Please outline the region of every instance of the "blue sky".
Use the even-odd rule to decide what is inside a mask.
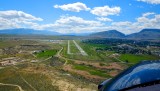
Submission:
[[[17,28],[31,28],[39,30],[47,30],[54,31],[62,33],[85,33],[92,32],[105,31],[115,29],[126,34],[137,32],[144,28],[160,28],[160,0],[5,0],[1,0],[0,3],[0,29]]]

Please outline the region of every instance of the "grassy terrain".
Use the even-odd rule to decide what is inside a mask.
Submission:
[[[0,71],[0,75],[1,73],[0,78],[0,82],[3,83],[9,84],[13,84],[21,86],[21,88],[25,89],[27,91],[32,91],[32,89],[23,81],[18,73],[14,70],[13,69],[12,67],[7,67],[9,68],[1,69]]]
[[[69,57],[74,59],[76,57],[72,57],[72,56],[67,54],[67,43],[65,44],[42,41],[41,40],[34,42],[31,39],[28,43],[26,40],[6,40],[0,42],[0,49],[11,47],[16,50],[17,50],[17,53],[12,53],[9,48],[9,50],[12,54],[11,56],[8,54],[4,54],[0,55],[0,60],[0,61],[4,61],[2,59],[6,57],[15,57],[20,58],[24,60],[23,62],[17,62],[16,65],[11,65],[5,66],[1,69],[0,70],[0,83],[17,85],[21,87],[24,91],[34,91],[33,87],[34,88],[38,91],[59,91],[58,87],[68,89],[72,88],[74,82],[76,84],[74,88],[82,88],[82,86],[86,88],[91,88],[86,85],[84,85],[84,83],[86,84],[84,80],[83,81],[77,77],[73,77],[69,75],[67,75],[71,73],[67,73],[65,74],[60,72],[63,68],[64,67],[65,59],[58,57],[56,58],[54,55],[62,48],[62,45],[64,48],[63,53]],[[0,91],[19,91],[18,87],[10,86],[4,86],[0,85]],[[107,77],[107,75],[102,73],[101,71],[95,70],[96,71],[92,70],[94,68],[91,68],[87,70],[90,74],[97,75],[105,77]],[[75,53],[79,52],[79,51],[76,47],[72,41],[69,42],[71,42],[72,52],[76,52]],[[40,62],[30,62],[33,60],[37,60],[46,59],[51,56],[55,57],[53,57],[47,60]],[[31,54],[34,51],[38,51],[41,50],[45,50],[40,52],[35,53],[35,56]],[[59,80],[63,83],[62,85],[58,83],[54,82],[55,79],[55,81]],[[74,60],[70,61],[69,58],[67,63],[72,64],[73,64]],[[70,86],[66,88],[62,86],[63,84],[67,86],[69,85]],[[72,55],[81,58],[82,56],[79,57],[78,53],[77,55]],[[86,81],[87,83],[91,83],[92,84],[91,82]],[[94,88],[96,89],[96,85],[95,84]],[[61,78],[58,77],[62,76],[61,77]],[[68,80],[69,77],[69,82]],[[53,81],[54,83],[51,82]]]
[[[108,75],[106,71],[99,70],[89,66],[81,65],[74,65],[73,68],[79,70],[87,71],[88,72],[92,75],[94,75],[102,77],[110,77],[110,75]]]
[[[22,40],[0,40],[0,49],[3,48],[11,47],[23,44],[33,44],[38,43],[36,41]]]
[[[68,55],[67,52],[67,40],[64,45],[63,43],[64,51],[63,49],[62,54],[63,56],[68,58],[81,60],[86,61],[105,61],[103,62],[117,61],[112,58],[108,57],[110,55],[114,53],[115,52],[107,51],[96,51],[96,48],[102,48],[100,47],[104,48],[108,47],[108,46],[100,44],[89,44],[83,43],[79,41],[76,41],[88,55],[89,56],[77,55]],[[77,48],[76,50],[78,50]]]
[[[127,54],[120,54],[122,55],[118,58],[123,61],[127,61],[128,59],[128,62],[133,63],[137,63],[142,60],[156,60],[160,59],[159,57],[151,55],[141,55]]]
[[[49,79],[51,78],[49,78],[43,74],[37,73],[23,73],[21,74],[24,79],[33,87],[38,91],[52,91],[58,89],[56,87],[52,86],[52,81]]]
[[[31,54],[23,53],[19,53],[15,55],[16,57],[28,59],[33,59],[35,57]]]
[[[80,41],[76,40],[76,41],[88,55],[89,56],[84,56],[76,53],[80,53],[76,46],[75,45],[71,39],[70,43],[70,47],[71,53],[75,53],[76,54],[70,55],[68,55],[67,52],[68,45],[68,41],[66,40],[65,39],[63,43],[55,43],[46,41],[42,41],[40,40],[35,42],[37,46],[31,45],[35,43],[32,41],[27,42],[27,41],[16,42],[16,40],[11,40],[13,41],[1,41],[0,44],[0,49],[3,48],[12,46],[16,49],[21,49],[16,53],[11,56],[19,57],[18,58],[26,59],[26,61],[18,63],[16,66],[19,69],[15,69],[15,67],[9,66],[7,66],[2,69],[0,69],[0,83],[12,84],[19,85],[23,89],[26,91],[33,91],[33,87],[38,91],[52,91],[57,90],[57,86],[52,86],[52,81],[54,78],[55,80],[57,75],[52,75],[62,71],[61,74],[62,78],[59,78],[65,82],[67,82],[66,79],[64,81],[64,77],[65,75],[68,80],[68,77],[75,80],[76,85],[78,84],[76,79],[78,79],[78,81],[82,83],[86,82],[78,78],[82,74],[77,74],[77,73],[81,71],[79,70],[84,71],[88,74],[84,74],[82,75],[85,79],[89,73],[92,77],[96,77],[98,78],[93,79],[92,80],[89,76],[86,81],[97,80],[99,78],[98,77],[104,78],[111,78],[115,70],[115,75],[121,71],[117,70],[113,68],[109,69],[106,67],[112,66],[112,67],[116,66],[117,68],[117,65],[106,65],[104,64],[109,64],[115,62],[119,62],[115,64],[122,66],[121,63],[114,58],[112,54],[116,53],[113,51],[108,51],[104,49],[109,48],[111,47],[103,44],[96,44],[84,43]],[[150,55],[143,55],[123,54],[119,54],[116,58],[126,62],[127,59],[129,63],[136,63],[140,61],[141,60],[154,60],[159,59],[158,57]],[[18,88],[16,87],[8,86],[1,86],[0,84],[0,91],[10,91],[12,88],[12,91],[16,91]],[[46,59],[51,56],[55,57],[53,57],[48,60],[46,60],[41,62],[37,62],[31,63],[30,60],[37,60]],[[58,57],[54,56],[62,47],[64,48]],[[36,58],[35,56],[31,54],[34,50],[45,50],[40,52],[35,53]],[[66,74],[64,74],[63,69],[66,69],[64,68],[69,66],[73,67],[67,70],[71,70],[71,71],[66,71],[65,70]],[[10,55],[0,55],[0,58],[8,57]],[[78,75],[72,76],[72,75],[72,69],[76,74]],[[123,65],[127,67],[128,67],[129,64],[125,63]],[[24,52],[24,53],[19,52],[20,51],[28,51],[28,53]],[[80,61],[76,62],[77,58]],[[23,44],[24,46],[17,46]],[[123,69],[126,67],[119,67]],[[27,81],[30,85],[26,84]],[[104,66],[104,68],[102,67],[98,67],[100,66]],[[28,45],[30,46],[25,46],[25,44]],[[70,83],[72,82],[69,82],[66,84]],[[26,82],[24,80],[25,78]]]
[[[19,88],[14,86],[12,86],[0,85],[0,91],[19,91]]]
[[[47,50],[34,54],[39,58],[47,58],[51,56],[54,56],[57,52],[57,50]]]
[[[16,68],[9,67],[7,68],[1,69],[0,72],[1,76],[0,74],[0,83],[12,84],[19,85],[23,90],[28,91],[34,91],[34,89],[32,88],[34,88],[38,91],[50,91],[57,90],[57,88],[53,86],[52,87],[52,82],[46,75],[39,73],[30,72],[26,72],[20,69],[21,70],[13,70]],[[1,90],[0,91],[14,91],[15,88],[15,91],[17,91],[17,88],[16,87],[12,87],[6,88],[6,86],[0,86],[0,89],[3,89]],[[25,79],[28,83],[28,84],[23,80]],[[14,90],[9,90],[12,89]],[[31,85],[28,85],[29,84]]]
[[[76,46],[71,39],[70,44],[70,52],[72,53],[76,53],[74,54],[80,53],[80,52]]]
[[[101,50],[103,51],[95,50],[101,48],[102,49],[110,47],[109,46],[101,44],[91,44],[83,43],[79,41],[76,42],[87,52],[88,56],[87,57],[83,57],[80,59],[84,58],[84,60],[100,61],[106,62],[114,61],[116,61],[112,58],[108,56],[112,54],[115,53],[111,51],[107,51]]]
[[[88,46],[91,46],[95,48],[102,48],[102,49],[106,48],[110,48],[110,46],[103,44],[95,44],[87,43]],[[84,44],[84,43],[83,42],[83,44]]]
[[[108,56],[111,55],[115,52],[111,51],[104,51],[106,50],[101,51],[97,51],[95,50],[99,48],[102,49],[111,47],[106,45],[100,44],[92,44],[86,43],[88,44],[80,42],[79,42],[85,51],[89,54],[90,54],[90,58],[93,58],[99,60],[99,59],[104,61],[111,60],[113,62],[117,60]],[[152,55],[146,55],[148,54],[142,55],[128,54],[120,54],[121,56],[117,58],[119,59],[126,62],[127,61],[131,63],[137,63],[142,60],[156,60],[160,59],[160,57]]]

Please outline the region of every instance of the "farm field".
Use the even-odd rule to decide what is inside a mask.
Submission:
[[[137,63],[141,61],[142,60],[159,60],[159,57],[151,55],[139,55],[127,54],[123,54],[118,58],[121,60],[125,62],[128,61],[126,62],[133,63]]]
[[[38,53],[35,53],[35,56],[38,58],[47,58],[52,56],[56,54],[57,52],[57,50],[44,50]]]

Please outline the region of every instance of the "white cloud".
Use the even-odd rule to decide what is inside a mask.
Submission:
[[[142,14],[142,16],[135,19],[138,21],[134,22],[125,21],[123,22],[113,22],[111,25],[112,28],[119,30],[119,31],[124,33],[127,34],[138,32],[143,29],[148,28],[160,28],[159,24],[160,26],[160,14],[156,14],[152,12],[149,12]],[[151,16],[153,17],[150,17]]]
[[[144,13],[142,16],[146,17],[152,15],[156,14],[153,12],[146,12],[148,13]]]
[[[11,10],[7,10],[9,11],[0,11],[0,17],[3,18],[12,19],[16,19],[28,21],[41,21],[44,19],[38,18],[29,14],[25,13],[21,11]]]
[[[148,18],[149,16],[154,15],[156,14],[153,12],[148,12],[143,14],[142,15],[142,16],[137,18],[136,20],[140,23],[146,23],[150,21],[150,18]]]
[[[160,26],[160,14],[158,14],[147,12],[149,13],[144,13],[142,16],[137,18],[137,22],[140,23],[142,24],[140,25],[144,24],[142,25],[146,28],[160,28],[159,24]],[[153,15],[155,16],[152,17],[148,17],[152,15]]]
[[[13,28],[18,28],[28,26],[34,25],[37,24],[33,22],[35,21],[42,21],[43,19],[36,17],[30,14],[24,13],[23,11],[9,10],[7,11],[0,11],[0,29]]]
[[[80,17],[72,16],[61,16],[60,19],[56,20],[53,24],[40,25],[40,28],[38,25],[38,28],[43,29],[54,30],[61,33],[71,33],[75,32],[76,33],[91,32],[98,30],[96,29],[98,28],[104,25],[105,24],[100,23],[102,22],[90,20],[86,20]]]
[[[138,0],[136,1],[140,1],[152,4],[160,4],[160,0]]]
[[[109,22],[114,21],[112,19],[104,17],[97,17],[96,19],[100,21],[104,21]]]
[[[149,19],[145,17],[141,17],[137,18],[138,23],[139,22],[142,22],[149,21]]]
[[[143,16],[138,17],[135,22],[125,21],[116,22],[106,23],[100,21],[110,21],[112,20],[106,17],[99,17],[95,18],[98,20],[87,20],[80,17],[72,16],[62,16],[54,22],[49,24],[38,24],[38,21],[42,21],[44,19],[39,18],[21,11],[17,11],[13,10],[15,11],[0,11],[0,29],[15,28],[31,28],[41,30],[47,30],[54,31],[62,33],[79,33],[94,32],[105,31],[115,29],[123,33],[128,34],[137,32],[145,28],[160,28],[160,14],[156,14],[153,12],[148,12],[141,15]],[[21,13],[18,13],[19,12]]]
[[[114,15],[118,15],[120,12],[121,8],[119,7],[113,7],[106,6],[102,7],[96,7],[92,9],[94,10],[91,10],[91,13],[98,16],[103,16]]]
[[[44,20],[40,18],[38,18],[30,14],[28,14],[24,12],[20,11],[11,10],[9,11],[0,11],[0,29],[18,28],[30,28],[40,30],[45,30],[56,31],[62,33],[71,33],[75,32],[77,33],[86,32],[90,32],[95,31],[100,29],[104,24],[99,21],[90,20],[86,20],[80,17],[72,16],[62,16],[57,20],[53,23],[47,24],[38,24],[37,20],[38,21]]]
[[[53,23],[51,24],[39,25],[35,25],[34,28],[37,29],[42,29],[56,31],[62,33],[78,33],[93,32],[97,32],[111,30],[115,29],[123,33],[128,34],[138,32],[143,29],[146,28],[160,28],[160,14],[156,14],[152,12],[148,12],[143,14],[141,15],[143,16],[138,17],[135,22],[125,21],[115,22],[111,22],[111,24],[107,24],[103,23],[100,21],[90,20],[86,20],[80,17],[72,16],[62,16],[57,20]],[[103,16],[102,18],[104,18]],[[153,17],[150,17],[151,16]]]
[[[0,29],[4,29],[13,28],[19,28],[20,26],[15,22],[11,22],[10,20],[2,18],[1,16],[0,19]]]
[[[65,11],[70,11],[77,12],[81,12],[79,11],[83,10],[87,11],[91,9],[89,8],[85,5],[85,4],[80,2],[76,2],[76,3],[69,4],[59,5],[54,5],[54,8],[59,8]]]
[[[117,26],[127,26],[132,24],[132,23],[128,21],[123,21],[125,22],[114,22],[110,25]]]
[[[75,25],[77,26],[80,25],[87,25],[94,26],[98,26],[102,25],[100,22],[91,20],[84,20],[83,18],[74,16],[61,16],[61,17],[58,21],[57,19],[55,23],[58,24],[64,24],[67,25],[65,24],[70,25],[76,26]]]

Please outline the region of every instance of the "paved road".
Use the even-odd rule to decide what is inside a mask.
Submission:
[[[68,47],[67,54],[71,54],[70,49],[70,40],[68,40]]]
[[[88,54],[76,43],[74,39],[73,41],[74,43],[79,50],[82,55],[84,56],[88,56]]]

